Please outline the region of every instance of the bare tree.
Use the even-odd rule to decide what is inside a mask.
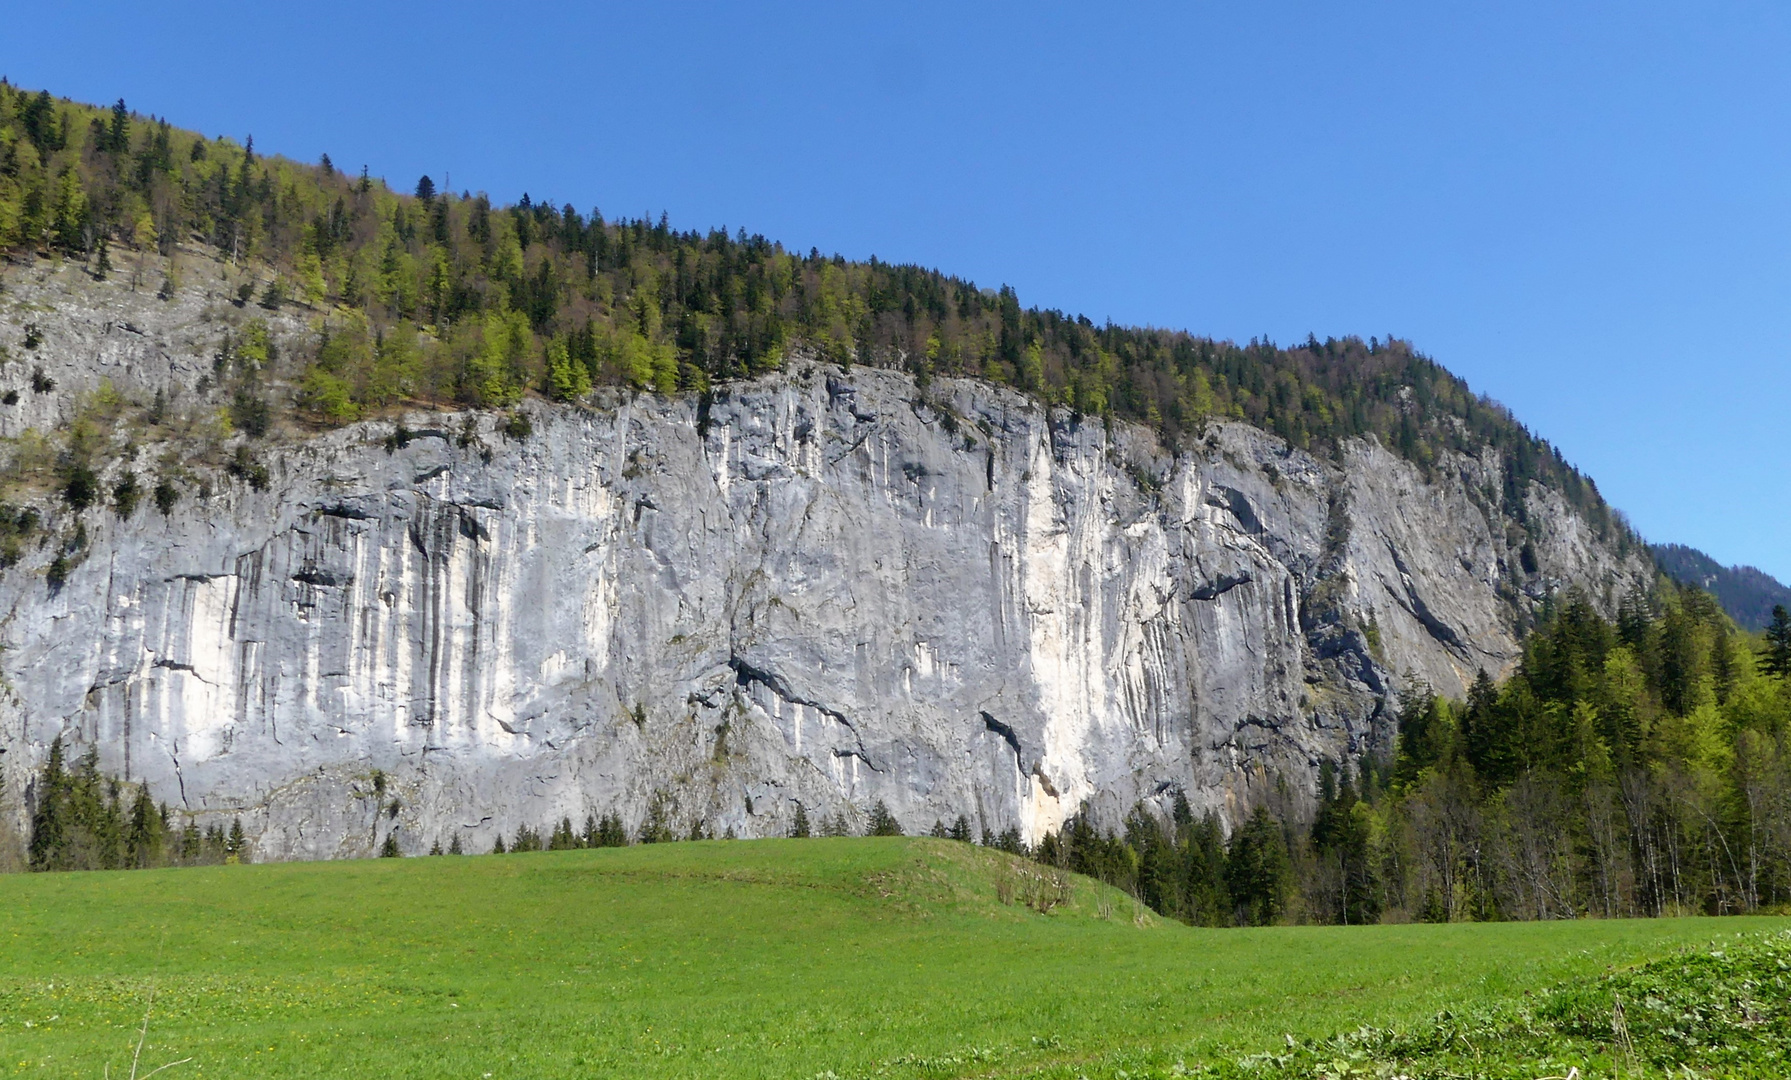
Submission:
[[[1528,771],[1493,803],[1495,821],[1487,822],[1496,839],[1493,845],[1503,910],[1507,915],[1542,920],[1574,917],[1578,913],[1579,869],[1569,805],[1557,775]]]
[[[1632,848],[1638,856],[1640,876],[1638,901],[1651,909],[1648,913],[1659,917],[1665,912],[1667,891],[1666,874],[1655,820],[1658,801],[1653,777],[1645,770],[1632,768],[1624,771],[1619,780],[1623,805],[1629,828]]]
[[[1736,837],[1744,872],[1743,884],[1749,910],[1755,910],[1782,895],[1785,872],[1784,860],[1791,843],[1791,772],[1781,742],[1759,731],[1744,730],[1737,736],[1731,773],[1736,823]]]
[[[1580,799],[1583,808],[1593,902],[1603,918],[1615,918],[1632,912],[1630,900],[1634,886],[1632,861],[1619,795],[1614,785],[1601,780],[1588,783],[1581,792]]]
[[[1471,777],[1456,764],[1430,773],[1406,804],[1416,855],[1417,895],[1424,919],[1454,921],[1468,917],[1474,894],[1481,883],[1481,816]]]

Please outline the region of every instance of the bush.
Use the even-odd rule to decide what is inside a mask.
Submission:
[[[355,420],[360,414],[360,406],[354,399],[353,387],[347,380],[317,365],[313,365],[306,372],[300,384],[300,401],[327,423],[342,424]]]
[[[387,454],[391,454],[400,449],[404,448],[417,437],[401,420],[396,425],[391,433],[387,435],[383,441],[383,446]]]
[[[170,516],[180,497],[180,492],[169,477],[162,477],[155,486],[153,493],[153,498],[158,509],[165,517]]]
[[[84,464],[76,463],[67,468],[63,488],[63,498],[70,508],[78,513],[84,511],[93,505],[99,497],[100,487],[98,477],[92,468]]]
[[[251,389],[245,388],[236,391],[230,407],[230,416],[232,424],[251,438],[260,438],[266,435],[270,427],[271,417],[268,403],[262,396]]]
[[[127,520],[133,515],[138,503],[141,493],[136,473],[127,470],[113,488],[113,504],[119,518]]]
[[[532,422],[527,414],[521,411],[516,411],[509,414],[499,429],[505,438],[520,441],[526,440],[531,437],[533,433]]]
[[[232,460],[226,468],[227,473],[237,479],[246,481],[255,491],[265,491],[270,483],[270,473],[265,465],[257,461],[247,446],[239,446]]]

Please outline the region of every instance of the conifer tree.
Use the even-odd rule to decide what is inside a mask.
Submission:
[[[48,757],[40,778],[40,791],[32,819],[29,846],[29,861],[32,869],[42,870],[55,868],[62,855],[70,823],[69,779],[66,773],[62,738],[59,734],[52,741]]]
[[[1258,804],[1247,823],[1233,836],[1227,855],[1227,875],[1230,894],[1238,909],[1239,923],[1262,926],[1274,923],[1285,913],[1292,884],[1292,868],[1283,828],[1264,805]]]
[[[129,113],[124,101],[121,97],[112,107],[110,123],[107,129],[103,149],[114,154],[128,152],[131,143]]]
[[[164,518],[171,516],[173,510],[178,503],[180,496],[180,491],[169,477],[163,476],[156,485],[153,492],[153,496],[157,509],[163,514]]]
[[[656,791],[649,802],[647,813],[641,824],[637,838],[638,842],[645,844],[672,842],[678,838],[672,827],[672,814],[675,806],[671,797],[665,791]]]
[[[227,840],[225,832],[221,826],[214,823],[206,827],[201,843],[199,861],[208,864],[223,863],[227,857]]]
[[[1216,814],[1209,812],[1199,821],[1190,823],[1184,845],[1185,872],[1183,918],[1191,924],[1202,926],[1231,926],[1235,913],[1227,882],[1226,848],[1223,828]]]
[[[1782,678],[1791,677],[1791,615],[1783,604],[1774,605],[1770,622],[1765,632],[1766,649],[1759,662],[1760,669],[1767,674]]]
[[[160,865],[163,856],[165,815],[158,813],[151,800],[147,785],[139,785],[132,807],[126,838],[129,865],[138,868]]]
[[[873,807],[870,815],[866,836],[902,836],[902,829],[883,800],[879,799]]]
[[[1333,918],[1346,925],[1360,925],[1378,920],[1380,911],[1378,884],[1369,847],[1369,830],[1359,809],[1359,800],[1347,764],[1340,772],[1340,782],[1331,783],[1328,790],[1321,790],[1320,806],[1311,828],[1312,845],[1319,859],[1337,872],[1337,891],[1334,910],[1316,913],[1322,918]],[[1326,761],[1327,778],[1331,772]]]
[[[790,836],[796,838],[807,838],[811,836],[811,828],[806,809],[801,802],[797,802],[793,821],[790,832]]]
[[[1466,707],[1462,714],[1461,733],[1463,748],[1478,774],[1490,777],[1506,778],[1515,774],[1518,756],[1510,744],[1512,733],[1498,710],[1499,693],[1489,674],[1482,667],[1477,672],[1469,691]],[[1417,738],[1424,732],[1414,725],[1413,738]]]
[[[1178,841],[1185,838],[1194,821],[1192,809],[1183,789],[1178,784],[1174,790],[1171,815],[1171,822]]]
[[[113,489],[113,503],[116,514],[120,519],[127,520],[132,516],[140,498],[141,491],[137,476],[134,471],[126,470]]]

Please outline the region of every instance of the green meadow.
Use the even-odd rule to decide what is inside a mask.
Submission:
[[[684,843],[563,852],[0,877],[0,1075],[126,1077],[146,1007],[154,1001],[138,1072],[183,1058],[165,1077],[775,1077],[1134,1076],[1176,1073],[1370,1025],[1394,1028],[1518,999],[1539,988],[1790,925],[1786,919],[1692,919],[1204,930],[1169,923],[1086,878],[1044,901],[1032,865],[974,846],[911,837]]]

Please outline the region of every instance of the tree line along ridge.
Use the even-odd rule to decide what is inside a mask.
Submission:
[[[282,363],[297,389],[272,409],[308,425],[339,425],[408,403],[505,408],[531,392],[571,401],[602,385],[670,392],[706,392],[715,382],[772,372],[798,348],[836,361],[907,368],[923,383],[936,376],[966,376],[1010,386],[1086,416],[1148,424],[1173,448],[1213,416],[1247,421],[1303,449],[1322,451],[1349,437],[1371,436],[1428,470],[1444,452],[1492,450],[1501,458],[1504,490],[1489,494],[1522,526],[1526,486],[1534,479],[1562,493],[1603,538],[1626,548],[1634,539],[1591,482],[1508,413],[1401,340],[1313,338],[1292,347],[1212,340],[1181,331],[1121,326],[1024,306],[1011,288],[990,289],[923,267],[796,252],[745,230],[678,231],[666,219],[617,218],[528,198],[501,207],[482,194],[439,191],[428,176],[405,194],[366,174],[257,154],[252,140],[210,139],[116,104],[107,110],[0,83],[0,248],[13,256],[76,259],[103,277],[126,252],[158,262],[164,297],[178,292],[182,253],[196,251],[250,271],[237,300],[304,314],[310,340],[277,357],[262,343],[225,342],[216,386],[251,437],[268,430],[267,375]]]

